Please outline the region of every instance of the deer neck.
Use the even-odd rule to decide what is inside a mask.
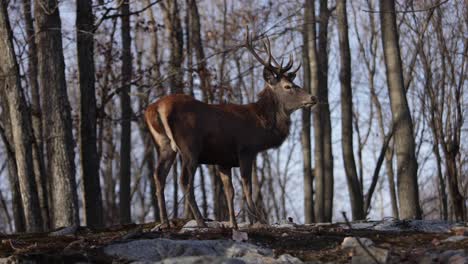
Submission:
[[[258,117],[260,121],[261,126],[269,132],[272,136],[277,137],[282,142],[288,136],[291,122],[290,118],[290,114],[285,111],[284,107],[279,100],[275,94],[270,88],[266,87],[259,94],[259,100],[255,104],[257,112]]]

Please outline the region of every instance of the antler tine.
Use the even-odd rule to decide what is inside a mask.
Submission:
[[[267,37],[267,42],[264,41],[264,45],[267,53],[268,53],[268,61],[266,61],[260,57],[256,51],[255,50],[253,43],[253,39],[252,35],[251,37],[247,26],[246,41],[245,46],[256,59],[265,67],[270,70],[276,73],[276,74],[280,74],[280,69],[279,69],[275,67],[271,64],[271,61],[275,59],[273,57],[271,54],[271,49],[270,44],[268,39]]]
[[[267,52],[268,58],[268,64],[271,65],[272,58],[271,51],[270,43],[268,38],[267,36],[267,41],[263,40],[263,44],[266,54]]]
[[[290,73],[295,74],[296,74],[297,71],[301,68],[302,64],[301,62],[300,62],[298,67]]]
[[[293,64],[293,57],[291,53],[289,59],[289,60],[285,67],[283,68],[282,66],[281,70],[282,72],[286,72],[290,70],[292,68]]]
[[[269,53],[271,56],[272,61],[275,65],[273,66],[276,67],[278,71],[276,72],[280,73],[283,63],[283,60],[280,65],[278,62],[271,53],[272,53],[271,50],[271,45],[270,41],[268,37],[266,37],[267,43],[267,45],[264,42],[265,49],[267,46],[268,44],[268,49]]]
[[[268,64],[257,54],[253,46],[253,39],[249,31],[248,26],[247,28],[246,37],[246,41],[245,46],[256,59],[265,66],[267,67]]]

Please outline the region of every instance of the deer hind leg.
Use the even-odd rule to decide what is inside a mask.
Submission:
[[[232,228],[237,229],[239,229],[238,228],[235,216],[234,203],[234,190],[232,182],[231,172],[231,168],[229,168],[219,167],[220,174],[222,182],[223,182],[224,190],[228,205],[230,224]]]
[[[166,135],[170,142],[170,145],[173,151],[177,152],[178,151],[178,147],[174,138],[171,128],[169,124],[168,116],[168,112],[167,108],[163,105],[159,110],[158,108],[158,113]]]
[[[193,215],[199,227],[206,227],[204,220],[200,211],[196,203],[194,192],[193,187],[194,189],[194,175],[197,167],[197,163],[193,162],[193,160],[189,157],[182,155],[182,173],[180,179],[180,183],[181,187],[184,192],[184,195],[187,199]]]
[[[158,154],[158,160],[156,168],[154,175],[154,179],[156,184],[156,194],[158,202],[161,220],[161,227],[170,227],[170,225],[167,213],[166,206],[165,197],[164,193],[167,175],[169,172],[176,156],[176,153],[171,147],[169,138],[164,135],[158,134],[152,129],[151,132],[155,141]]]
[[[240,157],[240,169],[242,186],[245,198],[247,202],[248,211],[249,219],[251,224],[256,221],[257,221],[257,210],[252,198],[252,183],[251,179],[252,175],[252,168],[253,162],[255,157],[247,156],[249,157]]]

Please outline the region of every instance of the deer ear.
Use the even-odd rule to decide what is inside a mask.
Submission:
[[[268,84],[273,85],[277,84],[279,80],[278,79],[275,73],[265,67],[263,71],[263,77],[264,79]]]

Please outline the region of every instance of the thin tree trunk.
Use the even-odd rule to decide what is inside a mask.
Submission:
[[[151,56],[153,65],[151,75],[153,80],[156,84],[156,94],[158,95],[163,94],[160,83],[161,81],[160,65],[158,55],[159,57],[159,47],[158,28],[156,19],[152,7],[147,10],[150,22],[151,42]],[[154,219],[156,222],[160,222],[159,207],[157,200],[155,183],[154,176],[153,178],[155,167],[154,156],[154,152],[153,141],[146,127],[140,129],[145,131],[145,148],[151,148],[144,151],[147,151],[149,156],[147,162],[148,175],[148,179],[150,183],[151,199],[152,208],[153,208]],[[148,92],[145,102],[146,104],[149,102],[149,98],[150,92]],[[150,5],[150,0],[147,0],[145,4]]]
[[[435,111],[438,112],[436,104],[434,95],[432,92],[432,69],[424,50],[420,50],[419,54],[424,68],[425,78],[424,94],[427,95],[422,99],[425,106],[425,98],[428,98],[429,102],[429,106],[426,111],[424,108],[425,113],[428,113],[428,117],[427,117],[434,141],[432,150],[434,154],[436,159],[437,169],[437,177],[439,184],[438,191],[439,189],[440,214],[441,218],[448,221],[448,206],[446,189],[445,180],[443,176],[442,169],[442,159],[441,154],[439,149],[440,143],[439,137],[437,129],[438,125]]]
[[[131,177],[131,119],[132,113],[130,97],[132,70],[132,63],[131,46],[129,5],[129,1],[124,1],[121,6],[121,11],[122,15],[121,20],[122,48],[122,65],[121,72],[122,78],[121,80],[123,89],[120,94],[121,112],[121,128],[120,163],[120,185],[119,198],[120,224],[131,223],[131,198],[130,193]]]
[[[2,192],[0,190],[0,205],[2,209],[5,216],[5,220],[6,224],[11,232],[14,232],[13,225],[9,209],[5,198]],[[2,172],[1,170],[0,168],[0,172]]]
[[[152,70],[152,77],[153,79],[156,83],[156,91],[157,95],[163,94],[163,91],[161,89],[161,82],[160,78],[161,78],[160,68],[159,53],[159,49],[158,26],[156,18],[152,8],[148,8],[148,14],[150,21],[151,43],[151,52],[152,62],[154,66]],[[150,5],[150,0],[147,0],[147,5]]]
[[[227,201],[224,194],[223,186],[221,182],[219,172],[215,165],[210,165],[209,170],[211,178],[212,191],[213,197],[213,213],[216,221],[225,221],[229,218],[227,205]]]
[[[14,147],[8,142],[13,142],[11,131],[11,124],[9,114],[7,111],[2,111],[0,118],[5,127],[0,126],[0,134],[7,153],[8,178],[10,191],[11,191],[11,204],[16,232],[26,232],[25,219],[19,184],[17,169],[15,158]],[[0,98],[0,105],[2,109],[8,109],[6,97],[2,95]],[[3,92],[1,89],[0,96]]]
[[[169,81],[170,89],[172,94],[179,93],[183,93],[183,74],[182,70],[183,56],[183,32],[179,15],[179,11],[178,0],[169,0],[165,2],[165,5],[161,4],[164,14],[165,27],[169,36],[170,46],[169,76]]]
[[[23,10],[26,28],[26,34],[28,41],[28,72],[27,72],[31,94],[31,104],[30,108],[34,135],[33,153],[34,171],[36,179],[40,205],[44,228],[46,230],[50,228],[49,201],[48,193],[50,192],[47,187],[46,169],[44,159],[42,113],[40,103],[40,97],[38,80],[37,57],[37,51],[31,7],[31,2],[28,0],[23,0]]]
[[[322,157],[323,163],[323,179],[324,191],[323,195],[324,203],[324,216],[323,221],[329,222],[332,220],[333,206],[334,181],[333,174],[333,166],[332,143],[330,112],[328,101],[328,24],[331,11],[327,8],[328,0],[321,0],[320,3],[318,43],[318,48],[317,52],[318,58],[318,99],[321,104],[319,105],[320,123],[317,124],[322,131],[322,136],[319,140],[323,141]]]
[[[104,156],[104,167],[103,178],[104,182],[103,186],[105,187],[104,191],[106,204],[106,208],[107,224],[118,224],[119,214],[117,206],[116,183],[114,179],[114,171],[113,160],[114,162],[116,152],[114,144],[114,137],[112,128],[110,124],[106,122],[103,127],[105,140],[103,141],[107,142],[107,147]],[[111,111],[114,109],[108,109]]]
[[[195,0],[188,0],[188,7],[191,13],[190,16],[191,21],[190,25],[192,45],[197,59],[197,69],[199,77],[201,81],[201,88],[204,102],[213,102],[214,97],[211,88],[211,82],[210,77],[211,75],[207,66],[203,44],[202,45],[200,19],[197,4]]]
[[[352,220],[358,220],[365,219],[363,192],[361,188],[357,173],[353,150],[353,119],[353,105],[352,98],[351,75],[351,58],[348,35],[348,24],[346,10],[346,0],[338,0],[337,5],[337,12],[339,39],[341,68],[340,71],[341,95],[341,106],[342,120],[341,124],[342,128],[342,146],[344,166],[347,179],[352,211]]]
[[[2,96],[6,98],[8,107],[3,109],[10,115],[12,141],[15,149],[15,159],[19,182],[19,186],[24,210],[26,231],[37,232],[43,230],[43,225],[34,172],[32,143],[34,139],[32,125],[25,98],[21,86],[19,71],[13,44],[13,33],[10,26],[6,2],[1,2],[0,7],[0,57],[4,58],[0,68],[0,81],[3,85],[2,90]]]
[[[315,217],[316,222],[325,222],[325,203],[324,160],[323,150],[324,148],[322,122],[322,111],[323,105],[319,104],[313,114],[314,126],[314,150],[315,166],[314,171],[315,181],[315,199],[314,201]],[[313,25],[309,25],[307,32],[308,44],[308,59],[310,70],[310,87],[313,95],[318,97],[319,102],[322,102],[323,98],[321,95],[319,84],[319,65],[316,40],[316,28],[314,23]],[[315,14],[315,4],[313,0],[306,0],[306,11],[310,17],[310,21],[315,23],[316,19]]]
[[[173,165],[172,169],[173,183],[173,218],[177,218],[179,214],[178,212],[179,210],[178,190],[178,159],[175,159]]]
[[[396,25],[395,4],[393,0],[380,0],[380,16],[382,35],[382,39],[388,86],[391,104],[393,124],[395,131],[394,139],[397,155],[397,166],[398,190],[400,217],[404,219],[421,219],[421,210],[419,202],[419,193],[417,179],[417,162],[415,154],[415,143],[413,133],[413,125],[405,93],[397,29]]]
[[[460,151],[460,139],[461,131],[464,121],[462,115],[462,102],[461,98],[463,81],[459,84],[455,83],[455,72],[452,54],[448,49],[444,36],[442,20],[443,15],[442,10],[437,9],[437,15],[435,21],[436,34],[441,58],[442,80],[441,84],[447,91],[441,96],[442,100],[447,100],[444,95],[452,98],[448,100],[445,106],[447,108],[445,120],[447,124],[443,124],[444,118],[441,113],[438,117],[438,134],[440,138],[441,147],[444,154],[450,199],[456,221],[462,221],[466,220],[466,199],[459,190],[459,176],[457,168],[457,157]],[[467,45],[468,41],[465,39],[463,44],[465,45],[464,54],[468,51]],[[437,106],[433,105],[434,112]],[[443,110],[437,112],[442,113]]]
[[[227,1],[223,0],[223,10],[222,12],[223,16],[222,21],[221,49],[222,53],[221,55],[221,59],[219,67],[219,86],[218,84],[219,92],[218,102],[223,104],[224,100],[225,85],[224,80],[225,75],[226,57],[227,52],[226,51],[226,38],[227,38],[226,34],[228,34],[227,29]]]
[[[200,177],[200,181],[202,196],[202,208],[203,216],[204,218],[208,218],[208,207],[205,181],[205,174],[204,170],[203,165],[200,165],[199,167]]]
[[[312,171],[311,154],[311,111],[305,107],[302,111],[302,126],[301,137],[303,161],[304,194],[304,211],[305,223],[308,224],[315,222],[314,203],[314,191],[313,184],[314,176]],[[313,5],[312,1],[307,0],[305,4],[304,19],[305,21],[303,31],[303,56],[304,88],[307,92],[311,93],[311,72],[309,52],[315,52],[315,34],[311,36],[311,32],[315,32],[315,22],[313,19]]]
[[[96,138],[96,111],[95,78],[94,55],[94,19],[91,0],[81,0],[77,2],[77,15],[76,19],[77,35],[78,64],[80,95],[80,130],[79,134],[80,144],[80,151],[81,171],[83,186],[84,206],[84,210],[86,225],[94,228],[103,226],[102,201],[99,171],[99,161],[97,153]]]

